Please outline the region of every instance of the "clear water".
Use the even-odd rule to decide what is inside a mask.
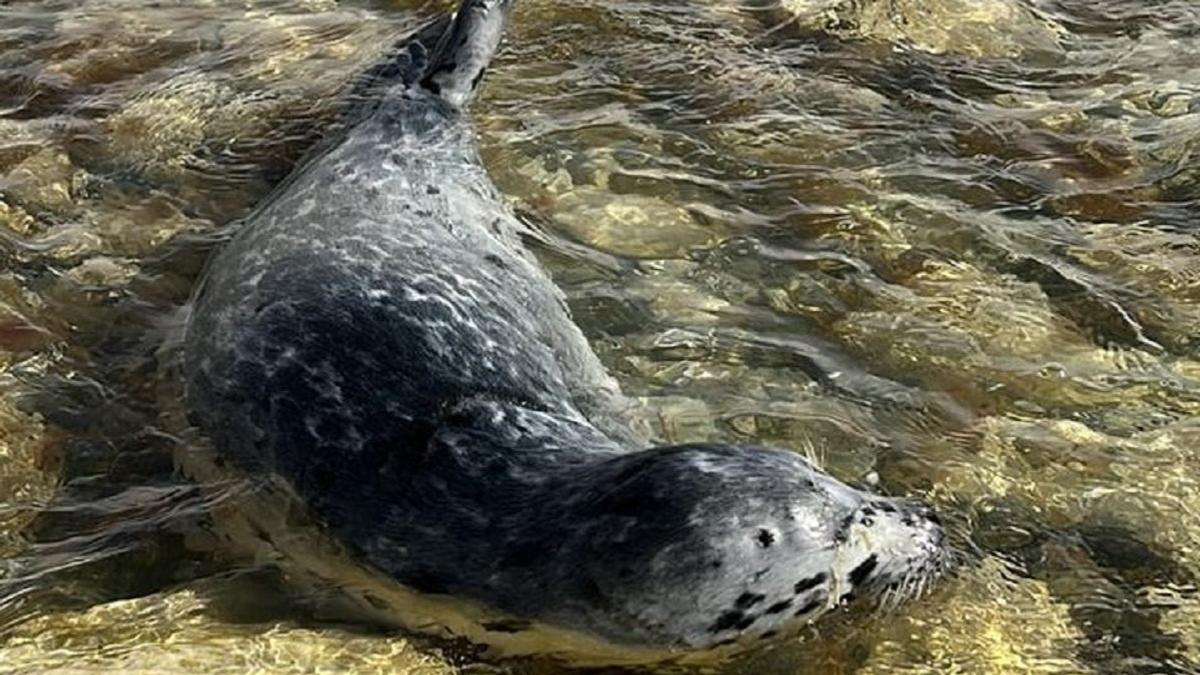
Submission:
[[[486,162],[500,188],[545,236],[539,254],[561,283],[596,350],[640,403],[639,420],[662,440],[747,439],[812,451],[838,477],[934,502],[949,522],[965,563],[933,596],[886,615],[828,625],[728,668],[741,673],[1187,673],[1200,669],[1200,8],[1188,0],[1041,0],[1036,13],[1008,0],[957,0],[787,1],[797,18],[758,0],[630,1],[524,0],[475,111]],[[12,0],[0,10],[0,672],[504,672],[450,646],[323,620],[270,572],[205,546],[213,497],[175,474],[155,342],[226,226],[248,212],[330,126],[342,87],[397,38],[448,3],[225,0],[190,2]]]

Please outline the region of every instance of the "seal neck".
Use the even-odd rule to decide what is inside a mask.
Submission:
[[[501,41],[507,19],[515,0],[463,0],[449,28],[444,32],[431,53],[426,71],[419,84],[456,108],[463,108],[472,98]]]
[[[593,426],[574,409],[540,410],[517,403],[483,398],[472,398],[459,403],[444,414],[436,438],[442,445],[470,447],[474,453],[479,446],[490,446],[492,456],[498,447],[518,458],[520,462],[545,462],[564,466],[575,463],[588,463],[598,456],[626,454],[627,450]]]

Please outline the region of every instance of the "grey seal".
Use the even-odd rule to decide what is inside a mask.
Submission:
[[[496,48],[514,0],[464,0],[440,36],[407,45],[401,76],[338,143],[307,163],[251,216],[211,262],[189,309],[181,358],[187,408],[221,462],[266,481],[292,502],[242,528],[276,548],[272,560],[351,593],[368,612],[414,630],[465,636],[504,655],[534,652],[595,663],[620,663],[719,654],[796,630],[854,595],[881,600],[914,596],[946,568],[947,548],[938,517],[922,504],[872,494],[843,484],[790,450],[711,444],[644,447],[625,421],[626,402],[571,318],[563,296],[520,241],[522,225],[505,205],[479,160],[466,108]],[[308,517],[323,534],[320,541],[287,531]]]

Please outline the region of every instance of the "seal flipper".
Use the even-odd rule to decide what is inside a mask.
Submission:
[[[348,102],[341,117],[351,125],[364,117],[366,113],[378,105],[381,93],[389,87],[398,83],[409,85],[416,84],[426,73],[429,63],[429,54],[434,50],[453,23],[453,14],[443,14],[398,41],[384,58],[356,77],[350,85],[343,98]]]
[[[507,17],[515,0],[463,0],[449,29],[445,31],[429,59],[429,66],[419,84],[456,108],[464,107],[471,99],[502,38]]]

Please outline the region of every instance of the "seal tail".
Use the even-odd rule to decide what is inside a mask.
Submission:
[[[507,18],[516,0],[463,0],[450,26],[442,35],[431,55],[420,85],[457,108],[462,108],[471,100],[485,71],[501,41]]]

